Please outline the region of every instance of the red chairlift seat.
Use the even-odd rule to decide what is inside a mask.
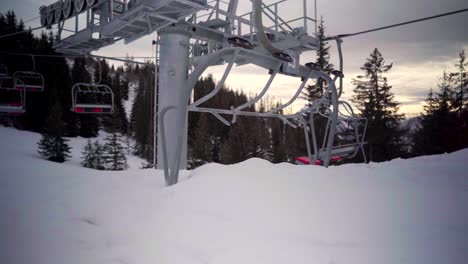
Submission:
[[[21,80],[21,83],[17,83],[15,88],[20,90],[24,89],[27,91],[36,91],[40,92],[44,91],[44,79],[41,73],[30,71],[18,71],[13,74],[14,79],[15,78]]]
[[[71,111],[80,114],[112,114],[114,111],[114,94],[109,86],[100,84],[79,83],[72,86],[72,107]]]
[[[17,84],[22,84],[21,80],[8,76],[0,76],[0,115],[19,115],[25,113],[26,109],[25,104],[25,89],[17,89]]]
[[[310,161],[308,157],[306,156],[302,156],[300,157],[296,157],[296,164],[301,165],[310,165]],[[339,155],[335,155],[330,158],[330,164],[337,164],[342,162],[343,161],[343,157]],[[323,165],[323,161],[319,159],[318,159],[314,161],[314,165],[322,166]]]

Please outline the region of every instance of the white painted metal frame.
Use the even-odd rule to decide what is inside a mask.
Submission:
[[[101,84],[81,83],[76,83],[72,88],[72,107],[71,111],[81,114],[112,114],[114,111],[114,94],[112,90],[109,86]],[[110,97],[110,102],[104,103],[97,102],[93,104],[91,103],[84,103],[80,102],[81,97],[89,94],[100,95]],[[93,111],[93,109],[100,109],[103,111]],[[76,110],[81,109],[83,110]]]
[[[18,79],[22,81],[23,83],[22,85],[18,84],[17,87],[20,88],[24,89],[27,91],[35,91],[40,92],[44,91],[44,79],[42,74],[38,72],[32,71],[18,71],[13,74],[13,77]]]
[[[15,78],[10,76],[0,76],[0,92],[11,93],[17,93],[19,96],[19,101],[9,102],[0,102],[0,115],[18,115],[22,114],[26,112],[26,94],[25,89],[18,89],[17,86],[20,85],[24,85],[21,80]]]
[[[189,76],[187,83],[187,90],[182,93],[178,105],[171,105],[160,110],[159,119],[161,134],[166,134],[165,127],[165,116],[168,111],[177,111],[177,119],[179,123],[179,129],[183,129],[187,114],[187,110],[201,112],[216,113],[218,118],[226,124],[229,122],[218,117],[220,114],[224,114],[269,117],[276,117],[286,121],[289,118],[298,118],[303,115],[305,111],[302,111],[293,115],[285,116],[279,114],[247,112],[241,111],[236,112],[231,110],[217,109],[211,109],[196,107],[189,107],[187,104],[195,84],[201,75],[210,65],[214,65],[221,59],[231,61],[236,59],[235,53],[238,56],[247,55],[256,65],[261,66],[264,61],[264,55],[255,51],[245,49],[233,48],[226,48],[199,58],[197,65]],[[307,76],[314,78],[322,78],[330,84],[328,90],[331,96],[329,100],[331,109],[330,112],[330,124],[328,132],[327,148],[326,146],[324,165],[328,166],[330,156],[333,144],[338,114],[338,101],[336,88],[332,79],[326,74],[322,72],[309,69],[301,66],[302,71],[307,73]],[[176,147],[176,153],[171,161],[168,160],[166,143],[163,141],[163,156],[165,171],[165,175],[168,186],[177,183],[179,170],[180,158],[180,152],[182,148],[182,143],[180,140]],[[285,63],[271,57],[277,63]],[[259,100],[257,97],[253,100]],[[203,100],[207,99],[204,96]]]

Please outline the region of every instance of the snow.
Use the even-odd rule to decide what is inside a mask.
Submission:
[[[133,103],[135,99],[136,95],[136,90],[138,87],[138,82],[133,82],[133,81],[129,83],[129,87],[128,100],[123,100],[123,107],[124,107],[127,118],[129,121],[131,118],[131,114]]]
[[[468,149],[450,154],[359,165],[351,164],[337,167],[299,166],[285,163],[275,165],[261,159],[251,159],[235,165],[208,164],[193,171],[183,172],[181,183],[171,187],[164,187],[162,171],[137,169],[142,162],[135,157],[129,157],[131,169],[121,172],[104,172],[79,167],[79,152],[86,139],[72,139],[74,158],[61,165],[39,159],[35,149],[39,134],[0,127],[0,263],[16,264],[109,263],[139,264],[150,263],[270,264],[299,263],[370,263],[465,263],[468,258],[468,179],[465,165],[468,160]]]

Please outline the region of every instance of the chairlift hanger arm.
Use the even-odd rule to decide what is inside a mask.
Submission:
[[[239,54],[241,49],[237,47],[237,49],[234,53],[234,54],[225,71],[221,79],[217,84],[213,90],[208,94],[198,100],[190,105],[190,107],[195,107],[205,102],[210,99],[218,93],[222,88]]]
[[[304,88],[307,82],[311,76],[312,75],[312,71],[310,71],[310,72],[307,76],[302,79],[304,79],[293,97],[286,103],[282,105],[270,110],[269,113],[272,113],[277,112],[284,109],[290,105],[295,101],[296,101],[300,94]]]

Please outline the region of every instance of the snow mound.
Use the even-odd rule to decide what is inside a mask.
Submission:
[[[449,154],[370,164],[350,164],[326,169],[315,166],[298,166],[284,163],[275,165],[261,159],[251,159],[235,165],[208,164],[190,172],[184,172],[181,183],[171,187],[163,187],[163,176],[161,171],[132,169],[122,172],[101,172],[80,167],[73,161],[57,164],[39,159],[35,153],[37,134],[0,127],[0,263],[18,264],[27,263],[45,264],[80,263],[166,263],[171,264],[188,263],[233,264],[336,263],[465,263],[468,258],[468,179],[465,165],[468,161],[468,149]]]

